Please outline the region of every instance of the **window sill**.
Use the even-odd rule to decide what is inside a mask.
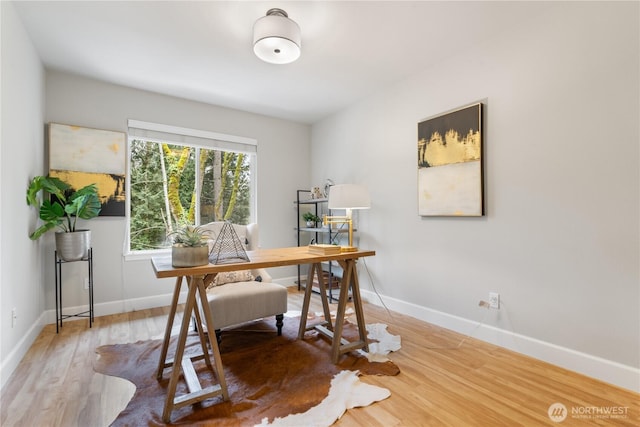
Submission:
[[[149,260],[153,257],[160,256],[167,256],[171,254],[171,249],[161,249],[159,250],[138,251],[132,252],[128,252],[124,254],[124,261],[132,261]]]

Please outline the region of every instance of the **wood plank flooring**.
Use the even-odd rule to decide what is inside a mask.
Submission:
[[[342,426],[552,426],[582,426],[589,425],[612,426],[640,426],[640,395],[515,353],[471,338],[458,347],[464,337],[448,330],[365,303],[365,323],[386,323],[390,333],[402,336],[402,349],[390,356],[402,371],[397,377],[362,377],[362,381],[388,388],[391,392],[391,398],[368,407],[349,410],[335,425]],[[94,373],[92,366],[95,356],[94,349],[101,345],[136,341],[162,337],[168,312],[166,307],[96,318],[93,328],[89,329],[86,320],[66,321],[60,334],[55,334],[55,324],[45,327],[2,391],[0,398],[0,425],[4,427],[19,426],[32,427],[57,426],[106,427],[126,405],[134,390],[127,381]],[[561,423],[552,422],[548,414],[549,406],[561,402],[567,409],[567,418]],[[289,310],[300,310],[302,293],[290,287]],[[318,297],[314,295],[312,310],[321,311]],[[618,415],[609,415],[614,409]]]

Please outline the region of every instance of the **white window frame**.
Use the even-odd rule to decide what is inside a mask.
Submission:
[[[208,131],[161,124],[129,119],[128,124],[127,147],[127,163],[126,170],[127,176],[131,176],[130,153],[130,142],[135,139],[161,143],[165,142],[212,150],[217,150],[239,152],[251,155],[250,168],[251,177],[250,184],[250,217],[249,222],[256,222],[257,214],[257,159],[258,143],[257,139]],[[125,235],[123,250],[125,260],[136,260],[149,259],[153,256],[170,253],[170,248],[162,249],[130,251],[130,209],[131,199],[130,179],[126,179],[126,218]],[[196,209],[199,213],[199,198]],[[199,173],[196,167],[196,174]]]

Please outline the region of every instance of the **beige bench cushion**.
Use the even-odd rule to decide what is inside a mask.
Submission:
[[[214,329],[220,329],[252,320],[287,312],[287,291],[285,287],[275,283],[250,281],[252,282],[237,282],[214,287],[207,291],[207,298],[212,314]]]

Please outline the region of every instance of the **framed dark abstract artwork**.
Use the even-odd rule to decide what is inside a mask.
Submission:
[[[99,216],[125,216],[125,210],[126,138],[125,133],[54,123],[49,123],[49,175],[57,177],[70,184],[73,188],[78,189],[93,183],[97,185],[102,208]]]
[[[418,198],[419,216],[482,216],[484,212],[483,189],[482,142],[482,103],[476,103],[430,118],[418,123]]]

